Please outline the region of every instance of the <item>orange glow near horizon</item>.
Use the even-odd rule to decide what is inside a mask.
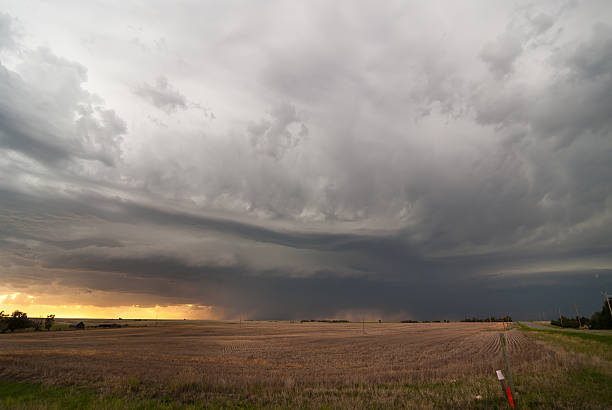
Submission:
[[[45,317],[50,314],[54,314],[57,318],[87,318],[92,319],[99,318],[110,319],[114,318],[133,319],[218,319],[211,306],[188,304],[180,304],[176,305],[143,307],[138,305],[101,307],[102,306],[72,304],[62,305],[56,305],[36,304],[35,297],[17,292],[9,294],[0,294],[0,311],[9,314],[16,310],[27,313],[29,317]]]

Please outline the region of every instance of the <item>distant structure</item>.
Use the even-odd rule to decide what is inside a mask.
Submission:
[[[84,321],[83,323],[81,320],[81,322],[70,324],[69,327],[75,329],[84,329],[85,327]]]

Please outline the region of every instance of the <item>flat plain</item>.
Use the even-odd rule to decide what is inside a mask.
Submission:
[[[88,389],[100,397],[126,397],[116,408],[138,406],[144,401],[150,407],[178,406],[317,407],[506,407],[494,370],[504,369],[499,333],[504,333],[517,389],[517,400],[537,406],[556,403],[556,407],[574,408],[581,396],[562,403],[553,392],[547,393],[546,383],[589,368],[608,381],[612,371],[605,350],[603,355],[573,352],[545,339],[546,335],[533,336],[536,332],[523,329],[504,330],[501,323],[365,323],[213,322],[146,322],[117,329],[94,329],[21,333],[0,335],[0,380],[4,381]],[[583,402],[586,407],[605,408],[605,402]],[[610,345],[604,343],[594,349],[609,349]],[[19,408],[19,402],[3,402],[10,403]]]

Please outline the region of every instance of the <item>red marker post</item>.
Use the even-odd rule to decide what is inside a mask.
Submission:
[[[505,378],[501,370],[497,370],[496,372],[498,380],[500,381],[501,386],[503,394],[507,397],[511,408],[515,408],[510,387],[506,386],[505,379]]]

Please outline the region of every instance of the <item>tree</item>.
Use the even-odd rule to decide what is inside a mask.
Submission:
[[[0,311],[0,331],[1,333],[5,333],[8,328],[8,321],[9,315],[4,313],[4,311]]]
[[[25,312],[18,311],[14,311],[11,316],[7,320],[7,325],[8,323],[7,329],[13,332],[17,329],[23,329],[33,326],[30,320]]]
[[[54,324],[55,316],[56,315],[52,314],[47,316],[44,322],[44,328],[49,331],[53,325]]]
[[[608,301],[604,301],[601,312],[595,312],[591,319],[591,329],[612,329],[612,318],[608,304]]]

